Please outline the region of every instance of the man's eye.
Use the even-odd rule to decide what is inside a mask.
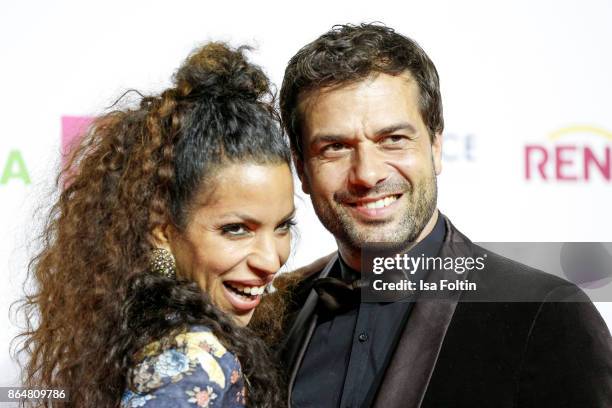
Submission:
[[[382,144],[391,145],[395,145],[400,144],[406,141],[406,137],[402,135],[391,135],[384,137],[382,140]]]
[[[336,143],[332,143],[327,145],[323,147],[322,151],[325,152],[338,152],[343,150],[347,148],[346,147],[343,143],[337,142]]]
[[[222,225],[221,229],[223,233],[232,236],[240,236],[244,235],[248,233],[248,230],[246,226],[242,224],[228,224],[223,226]]]
[[[290,231],[292,227],[296,225],[296,221],[294,219],[290,219],[280,224],[277,228],[277,230],[282,232],[286,232]]]

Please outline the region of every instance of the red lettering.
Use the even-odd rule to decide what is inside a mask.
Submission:
[[[535,152],[540,152],[539,161],[538,163],[535,163],[539,172],[540,176],[543,180],[547,180],[547,177],[545,173],[545,166],[548,160],[548,153],[545,147],[537,145],[526,145],[525,148],[525,176],[527,180],[531,180],[532,166],[532,162],[531,158]]]
[[[574,163],[573,159],[568,159],[564,157],[563,152],[568,151],[574,152],[576,150],[576,146],[571,146],[567,145],[565,146],[556,146],[555,151],[555,160],[556,158],[555,168],[556,178],[557,180],[574,181],[578,179],[577,176],[564,174],[562,172],[562,167],[572,167]]]
[[[611,180],[612,168],[611,151],[610,146],[605,147],[604,153],[604,157],[601,163],[598,159],[592,150],[592,149],[587,146],[584,149],[584,175],[586,180],[589,180],[590,176],[590,170],[592,163],[598,168],[604,179],[608,181]]]

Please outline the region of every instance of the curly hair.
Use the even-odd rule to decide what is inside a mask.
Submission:
[[[25,297],[21,305],[27,324],[20,350],[30,357],[24,369],[24,386],[68,389],[71,401],[57,405],[72,407],[117,407],[127,384],[127,373],[136,352],[151,341],[173,335],[193,324],[207,325],[226,347],[239,358],[247,382],[247,404],[252,407],[277,407],[285,405],[275,361],[265,345],[249,328],[237,327],[229,317],[217,309],[195,283],[155,275],[149,271],[149,254],[153,248],[150,233],[157,226],[170,221],[181,230],[189,221],[190,207],[195,194],[222,165],[237,162],[267,164],[290,163],[290,152],[279,126],[270,82],[260,68],[248,62],[244,47],[233,49],[223,43],[209,43],[193,52],[174,75],[174,85],[157,96],[143,96],[138,107],[115,110],[96,119],[58,176],[57,185],[61,191],[49,214],[41,238],[42,248],[30,263],[29,277],[34,279],[36,289]]]
[[[444,125],[438,73],[433,63],[420,46],[412,40],[383,25],[366,23],[359,25],[335,25],[332,29],[301,49],[290,60],[286,69],[280,93],[280,109],[283,126],[289,137],[293,151],[299,159],[303,159],[303,148],[300,133],[301,120],[299,109],[300,98],[308,93],[324,88],[342,86],[362,80],[374,73],[381,73],[396,75],[409,72],[418,84],[420,93],[420,112],[427,127],[432,141],[436,133],[442,132]]]

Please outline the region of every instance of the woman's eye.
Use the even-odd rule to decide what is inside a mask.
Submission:
[[[240,236],[244,235],[248,233],[248,230],[246,226],[242,224],[229,224],[221,227],[223,233],[232,236]]]

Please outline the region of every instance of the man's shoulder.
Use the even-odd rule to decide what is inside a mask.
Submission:
[[[560,301],[568,300],[573,301],[588,301],[588,297],[573,283],[563,278],[521,263],[480,247],[478,245],[472,244],[479,254],[486,257],[485,268],[479,271],[471,271],[469,279],[476,282],[479,288],[479,296],[485,297],[492,301],[517,301],[521,302]]]
[[[463,278],[477,284],[477,290],[462,292],[446,332],[424,403],[426,407],[442,405],[452,395],[458,405],[478,404],[480,398],[485,401],[502,396],[507,400],[515,400],[516,406],[541,406],[566,405],[571,397],[573,406],[608,406],[611,385],[609,376],[612,365],[609,331],[594,305],[579,287],[565,279],[523,264],[478,246],[454,229],[451,233],[454,239],[445,241],[446,253],[455,256],[486,256],[486,267],[482,270],[468,272]],[[471,384],[487,385],[472,392],[468,391]],[[453,381],[461,377],[470,379],[469,383]]]
[[[448,218],[444,217],[447,228],[447,234],[443,248],[443,252],[450,253],[454,256],[465,255],[483,257],[484,268],[480,270],[471,270],[466,279],[477,284],[478,290],[465,294],[464,298],[475,300],[533,302],[540,302],[556,295],[571,296],[577,296],[584,300],[589,300],[576,285],[563,278],[516,261],[480,246],[474,243],[454,226]],[[548,299],[552,300],[564,300],[562,299]]]

